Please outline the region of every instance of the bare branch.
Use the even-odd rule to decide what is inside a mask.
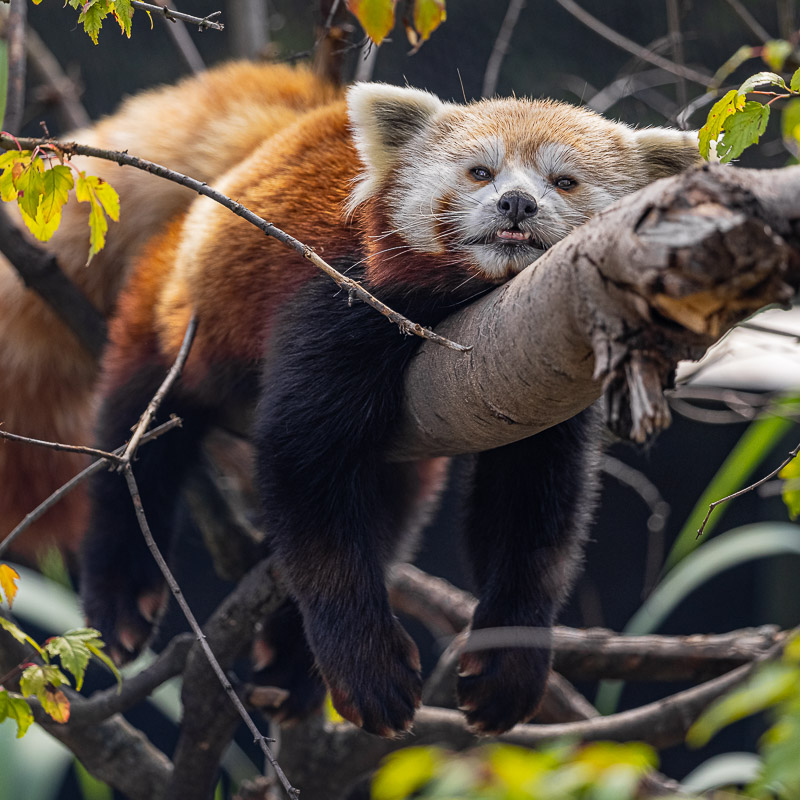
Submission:
[[[740,490],[718,500],[714,501],[709,505],[709,509],[698,530],[696,538],[702,536],[709,519],[712,513],[717,506],[739,497],[752,491],[768,481],[776,477],[780,471],[795,459],[800,451],[800,442],[796,447],[792,449],[786,459],[775,469],[755,482]]]
[[[314,250],[207,184],[162,166],[127,153],[49,139],[23,138],[14,139],[0,134],[0,148],[15,149],[19,146],[28,149],[44,145],[53,147],[67,155],[81,155],[95,157],[114,162],[124,166],[131,166],[187,187],[202,195],[210,198],[252,224],[267,235],[271,236],[296,251],[326,274],[351,297],[365,302],[399,327],[402,333],[415,335],[460,352],[467,352],[470,348],[443,337],[395,312],[367,291],[357,282],[337,271],[319,256]]]
[[[666,0],[667,6],[667,14],[670,44],[672,51],[672,56],[675,63],[682,68],[685,68],[683,44],[683,39],[680,27],[680,7],[679,0]],[[686,81],[685,75],[678,76],[677,89],[677,100],[679,107],[685,107],[688,101]]]
[[[487,98],[495,94],[497,84],[502,63],[508,51],[512,34],[520,16],[521,12],[525,5],[525,0],[509,0],[509,4],[487,64],[482,87],[482,97]]]
[[[618,47],[645,61],[661,68],[678,76],[710,88],[713,84],[712,78],[696,70],[683,66],[654,53],[620,34],[590,14],[572,0],[556,0],[560,6],[588,27]]]
[[[28,287],[36,291],[45,301],[51,309],[76,337],[86,350],[96,359],[100,357],[106,340],[106,323],[102,316],[86,297],[60,269],[54,254],[31,243],[13,223],[4,211],[0,209],[0,249]]]
[[[104,458],[94,462],[57,489],[28,514],[24,518],[0,543],[0,557],[22,533],[71,491],[87,478],[108,466],[108,462]],[[174,417],[158,426],[141,438],[140,446],[152,440],[181,424],[180,419]],[[125,447],[121,447],[113,453],[117,456],[121,456]]]
[[[93,456],[113,462],[122,463],[123,459],[118,455],[94,448],[78,445],[73,445],[41,440],[15,434],[0,429],[0,438],[8,440],[26,443],[31,445],[43,447],[57,451],[79,453]]]
[[[202,18],[172,10],[168,6],[145,2],[141,0],[131,0],[131,5],[135,8],[150,12],[161,13],[167,20],[174,21],[182,21],[197,26],[200,30],[211,29],[220,31],[224,30],[224,25],[215,19],[221,15],[222,11],[216,11],[209,15]]]

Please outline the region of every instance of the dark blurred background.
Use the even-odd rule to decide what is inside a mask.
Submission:
[[[586,556],[586,570],[561,621],[574,626],[602,625],[620,630],[641,604],[648,578],[657,574],[664,555],[702,491],[745,428],[747,415],[726,414],[727,406],[713,394],[728,383],[724,376],[706,380],[712,399],[693,404],[689,419],[678,412],[673,426],[646,450],[617,444],[610,453],[648,477],[670,509],[662,529],[652,523],[652,512],[634,490],[606,474],[601,509]],[[682,80],[635,57],[577,19],[554,0],[528,0],[515,26],[497,80],[496,93],[556,97],[576,104],[588,103],[610,117],[640,126],[684,123],[700,127],[711,104],[702,101],[705,86]],[[710,76],[743,45],[762,47],[764,37],[790,39],[797,31],[798,18],[795,0],[755,0],[738,4],[727,0],[581,0],[581,7],[627,39]],[[76,23],[77,13],[53,0],[29,8],[29,22],[81,91],[81,101],[93,119],[114,109],[123,97],[155,84],[171,82],[189,72],[160,18],[150,21],[141,10],[135,13],[132,39],[125,39],[111,20],[105,24],[96,47]],[[351,17],[341,45],[344,81],[371,65],[371,78],[395,84],[409,83],[457,101],[480,97],[488,61],[508,8],[507,0],[448,0],[447,20],[413,56],[400,24],[369,63],[358,23]],[[795,625],[800,617],[796,557],[759,560],[724,572],[693,593],[661,627],[663,633],[719,632],[764,623]],[[248,45],[246,24],[237,31],[236,19],[248,19],[246,0],[194,0],[179,9],[200,17],[221,9],[225,32],[190,30],[190,35],[208,66],[240,54],[283,60],[310,58],[324,17],[317,2],[306,0],[266,0],[267,24]],[[454,546],[457,493],[449,495],[421,550],[418,565],[463,584],[468,583]],[[678,747],[664,754],[662,770],[678,779],[713,751],[752,749],[759,723],[745,723],[719,736],[701,756]],[[737,388],[762,393],[800,387],[798,359],[788,350],[778,368],[779,380],[732,360]],[[787,520],[779,495],[751,493],[729,505],[719,531],[759,520]],[[29,68],[28,103],[24,133],[38,136],[42,119],[54,135],[64,131],[48,91]],[[773,121],[759,146],[745,152],[741,165],[780,167],[792,159],[781,142],[779,125]],[[682,686],[628,686],[622,698],[625,706],[641,704]],[[746,76],[769,67],[754,58],[723,81],[723,88],[736,87]],[[796,428],[765,463],[775,466],[793,443]],[[427,640],[428,667],[436,657],[438,645],[420,628],[415,634]],[[154,741],[168,749],[169,732],[151,730]],[[200,546],[189,545],[190,551],[200,560]],[[760,346],[768,353],[772,346],[768,337]],[[799,65],[789,60],[784,68],[791,72]],[[696,111],[680,116],[694,100]],[[582,686],[591,699],[595,688]],[[194,565],[181,571],[196,575]]]

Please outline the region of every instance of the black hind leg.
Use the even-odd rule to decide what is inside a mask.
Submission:
[[[467,533],[469,551],[481,599],[475,611],[469,642],[460,662],[459,702],[470,724],[480,732],[498,733],[532,717],[542,698],[551,663],[551,630],[556,614],[571,587],[594,504],[596,464],[599,435],[593,409],[528,439],[478,455]]]
[[[91,523],[83,544],[81,563],[81,592],[84,611],[89,624],[98,628],[117,659],[123,662],[135,656],[149,639],[153,625],[166,603],[166,588],[158,568],[143,539],[124,476],[115,471],[102,471],[94,476],[91,486],[92,504]],[[180,485],[197,454],[200,439],[206,425],[205,415],[180,404],[174,397],[166,397],[157,421],[163,421],[176,412],[183,420],[182,427],[174,429],[141,448],[132,466],[148,522],[156,542],[166,555],[169,548]],[[131,429],[164,378],[164,365],[149,365],[138,370],[105,397],[98,421],[98,446],[109,451],[123,444],[130,438]]]

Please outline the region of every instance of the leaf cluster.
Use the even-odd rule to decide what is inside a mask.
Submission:
[[[782,133],[788,149],[794,153],[800,146],[800,69],[793,74],[788,85],[783,77],[775,72],[759,72],[746,79],[738,88],[729,91],[713,105],[704,124],[699,133],[700,154],[707,159],[711,156],[713,144],[716,156],[720,162],[725,163],[739,157],[746,148],[757,143],[766,129],[770,116],[771,105],[778,99],[790,100],[783,108]],[[747,95],[769,96],[768,101],[748,100]],[[776,87],[782,91],[767,90],[759,87]]]
[[[116,21],[123,33],[130,39],[133,10],[130,0],[79,0],[66,0],[66,4],[79,12],[78,23],[83,25],[84,30],[96,46],[98,42],[98,37],[104,21],[111,15]],[[39,5],[43,0],[33,0],[34,4]]]
[[[761,738],[759,745],[762,762],[758,778],[745,789],[748,796],[759,798],[776,798],[780,800],[795,800],[800,794],[800,691],[800,635],[795,635],[786,645],[780,661],[763,664],[749,681],[726,695],[708,708],[689,730],[686,742],[695,747],[703,746],[721,729],[735,722],[765,710],[771,717],[772,725]]]
[[[402,18],[407,37],[413,48],[412,52],[416,52],[432,33],[446,18],[445,0],[408,0],[404,4],[404,10]],[[351,13],[357,18],[367,35],[376,45],[380,45],[395,26],[397,0],[347,0],[346,4]]]
[[[545,797],[549,800],[633,800],[645,775],[656,766],[657,756],[651,747],[639,743],[621,744],[610,742],[596,742],[581,746],[566,742],[536,751],[509,745],[495,745],[479,748],[466,755],[453,754],[436,747],[413,747],[402,750],[388,757],[375,775],[372,788],[372,800],[404,800],[409,797],[442,800],[455,797],[478,800],[532,800]]]
[[[16,201],[25,224],[37,239],[47,242],[59,227],[62,210],[73,187],[77,201],[89,203],[90,247],[88,261],[103,248],[108,227],[107,216],[117,222],[119,218],[119,196],[112,186],[100,178],[75,169],[60,153],[37,148],[36,150],[9,150],[0,156],[0,199],[6,202]]]
[[[21,666],[10,675],[19,674],[19,694],[0,686],[0,723],[10,718],[17,723],[17,738],[23,737],[34,720],[31,708],[26,698],[36,697],[44,710],[55,722],[64,723],[70,719],[70,701],[60,687],[73,685],[66,673],[71,676],[76,690],[80,691],[89,662],[94,658],[105,664],[120,682],[121,677],[114,663],[104,651],[105,646],[97,630],[90,628],[78,628],[49,639],[42,646],[19,627],[4,617],[0,615],[0,627],[19,642],[34,648],[42,663],[29,663]],[[16,582],[20,576],[8,565],[0,564],[0,587],[8,602],[10,608],[17,591]],[[53,660],[58,659],[60,666]]]

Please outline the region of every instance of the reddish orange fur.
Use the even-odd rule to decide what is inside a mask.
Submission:
[[[75,132],[70,138],[82,143],[131,152],[206,181],[213,180],[311,108],[335,99],[340,91],[315,77],[308,69],[283,66],[232,63],[169,87],[156,89],[125,101],[120,110],[88,130]],[[90,444],[97,365],[33,291],[26,290],[12,268],[0,258],[0,422],[7,431],[39,438],[76,444]],[[105,315],[113,309],[131,262],[143,242],[195,198],[191,191],[137,170],[102,161],[76,158],[75,166],[110,182],[121,195],[121,222],[111,224],[105,248],[85,267],[88,250],[88,208],[71,200],[65,209],[61,228],[48,246],[58,255],[60,265]],[[89,462],[83,457],[0,441],[0,539],[4,536],[36,505]],[[78,487],[22,536],[12,549],[16,555],[33,561],[49,542],[74,551],[85,527],[88,505],[84,487]]]

